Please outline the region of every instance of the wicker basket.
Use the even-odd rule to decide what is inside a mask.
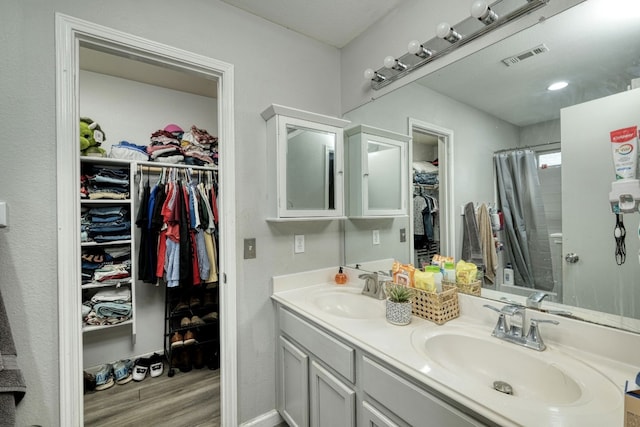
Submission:
[[[459,316],[460,312],[457,293],[459,289],[455,286],[447,285],[443,285],[443,291],[439,293],[423,291],[419,289],[414,289],[415,294],[413,299],[412,314],[417,316],[434,322],[437,324],[442,324]]]
[[[479,296],[481,295],[482,281],[478,280],[469,284],[445,282],[442,283],[451,286],[456,286],[459,292],[472,295]]]

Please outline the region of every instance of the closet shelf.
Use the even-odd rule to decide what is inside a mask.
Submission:
[[[117,288],[122,286],[131,285],[132,281],[131,278],[130,278],[125,281],[120,282],[115,284],[113,283],[108,283],[92,282],[80,285],[82,289],[91,289],[109,287],[113,287]]]
[[[94,205],[99,205],[104,204],[108,205],[113,204],[127,204],[131,203],[131,199],[81,199],[81,204]]]
[[[116,324],[98,325],[94,325],[84,326],[82,327],[82,331],[83,333],[88,332],[99,330],[107,329],[121,326],[126,325],[132,325],[134,320],[130,319]]]
[[[106,246],[113,246],[118,245],[131,244],[131,240],[115,240],[117,241],[99,242],[92,241],[86,242],[82,242],[81,245],[83,247]]]

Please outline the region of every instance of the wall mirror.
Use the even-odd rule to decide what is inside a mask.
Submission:
[[[365,125],[359,125],[345,131],[347,148],[345,149],[346,155],[348,190],[348,217],[353,218],[378,218],[384,216],[389,217],[407,215],[406,189],[407,159],[407,144],[410,138],[406,135],[402,135]]]
[[[334,117],[326,116],[293,108],[273,104],[260,114],[267,123],[267,133],[269,148],[267,152],[267,162],[273,166],[269,171],[270,187],[274,190],[275,198],[269,205],[270,213],[267,221],[285,221],[335,218],[344,216],[343,128],[350,122]]]
[[[335,169],[334,165],[336,140],[336,134],[315,129],[311,129],[287,123],[286,128],[287,141],[286,180],[287,208],[293,210],[335,210]]]
[[[456,260],[460,258],[463,227],[462,207],[468,202],[493,203],[498,199],[493,155],[517,150],[532,150],[543,195],[537,209],[544,211],[547,260],[554,272],[543,289],[550,291],[549,304],[585,320],[639,332],[640,293],[633,291],[634,278],[640,277],[637,239],[627,236],[627,259],[623,265],[616,265],[613,233],[615,222],[608,200],[609,185],[615,178],[607,131],[640,124],[640,117],[622,127],[614,119],[603,121],[609,111],[572,110],[572,106],[609,99],[608,110],[629,110],[628,106],[617,102],[615,96],[636,92],[634,79],[640,78],[640,25],[640,3],[621,0],[587,0],[562,12],[345,114],[349,120],[406,133],[408,120],[418,119],[452,130],[455,135],[452,160],[454,182],[451,195],[456,212],[452,227],[439,234],[455,233]],[[414,259],[408,242],[398,242],[402,227],[411,230],[409,221],[396,220],[388,226],[389,243],[384,252],[351,242],[361,241],[362,227],[345,226],[345,265],[387,258],[410,262]],[[524,286],[504,286],[498,273],[495,286],[482,295],[497,299],[530,294],[533,288]],[[600,129],[592,131],[588,140],[577,138],[576,121],[601,123]],[[624,215],[627,230],[635,230],[640,220],[640,213]],[[564,90],[548,91],[549,84],[562,80],[569,84]],[[604,177],[596,188],[583,178],[591,175]],[[599,158],[587,158],[579,154],[597,150]],[[586,216],[587,211],[595,211],[598,216]],[[578,260],[571,257],[564,259],[569,254],[578,254]],[[601,270],[603,274],[593,275],[594,270]]]

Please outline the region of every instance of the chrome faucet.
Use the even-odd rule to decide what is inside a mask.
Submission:
[[[364,286],[362,290],[362,294],[381,300],[386,298],[386,295],[383,284],[383,281],[378,273],[366,273],[358,275],[358,277],[365,280]]]
[[[526,307],[510,304],[504,306],[500,309],[491,305],[484,305],[484,307],[491,309],[499,313],[499,317],[492,334],[496,338],[539,351],[544,351],[546,347],[540,334],[538,325],[541,323],[550,323],[556,325],[560,323],[554,320],[538,319],[530,319],[530,324],[528,332],[525,337],[524,331],[525,315]],[[507,317],[510,319],[507,323]]]
[[[549,295],[545,292],[541,291],[538,291],[531,293],[527,298],[526,302],[526,306],[529,307],[539,309],[541,308],[542,300]]]

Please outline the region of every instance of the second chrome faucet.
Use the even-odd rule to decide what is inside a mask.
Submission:
[[[524,327],[526,318],[526,307],[512,304],[505,305],[501,308],[486,304],[483,306],[499,313],[499,317],[492,334],[496,338],[529,348],[539,351],[544,351],[546,347],[540,334],[538,324],[543,323],[560,324],[557,321],[544,319],[530,319],[530,323],[528,331],[525,336],[525,331]]]

